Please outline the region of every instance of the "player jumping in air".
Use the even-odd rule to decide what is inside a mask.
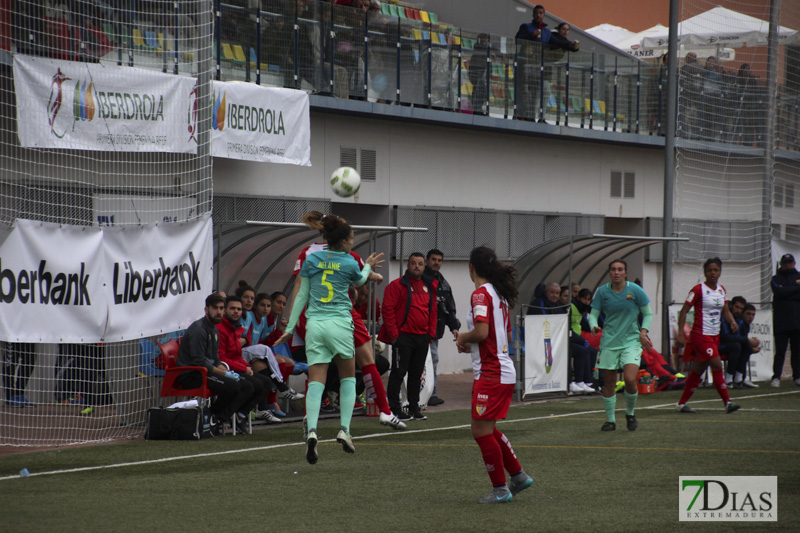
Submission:
[[[311,465],[318,461],[317,438],[317,422],[329,364],[333,360],[338,368],[340,379],[340,402],[341,424],[337,439],[346,453],[355,453],[350,434],[350,424],[356,397],[353,335],[354,325],[351,313],[352,304],[348,294],[350,285],[360,286],[366,282],[372,269],[382,263],[382,254],[370,254],[363,269],[359,269],[357,262],[349,254],[354,238],[353,232],[349,224],[337,216],[316,214],[303,218],[309,226],[322,232],[328,243],[329,249],[312,253],[306,259],[300,272],[301,285],[286,329],[277,344],[288,341],[301,314],[307,303],[306,350],[309,366],[309,380],[306,407],[308,428],[306,459]]]

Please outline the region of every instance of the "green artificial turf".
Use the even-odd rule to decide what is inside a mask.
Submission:
[[[427,421],[409,421],[409,432],[395,432],[379,425],[375,418],[355,418],[352,429],[357,453],[345,454],[336,442],[320,442],[318,465],[306,464],[299,425],[272,426],[249,435],[194,441],[142,441],[11,455],[0,458],[0,479],[0,497],[3,531],[436,531],[748,531],[797,530],[800,515],[800,391],[761,390],[731,392],[743,409],[728,416],[713,389],[699,389],[691,403],[698,411],[697,415],[679,414],[672,409],[680,391],[639,397],[638,410],[639,430],[627,432],[623,411],[617,410],[617,431],[600,432],[604,417],[600,397],[531,403],[511,408],[508,420],[497,425],[508,436],[523,467],[536,482],[507,505],[480,506],[475,501],[492,490],[479,450],[471,436],[467,410],[431,413]],[[679,476],[778,476],[778,523],[690,523],[678,521]],[[334,439],[339,422],[331,420],[320,423],[320,439]],[[23,467],[32,472],[30,477],[16,476]],[[624,397],[618,395],[617,409],[624,408]]]

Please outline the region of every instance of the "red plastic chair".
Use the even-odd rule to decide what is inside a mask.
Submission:
[[[203,367],[188,366],[184,367],[177,366],[177,358],[179,346],[179,342],[175,339],[171,339],[165,344],[157,343],[161,350],[165,372],[160,395],[162,397],[175,397],[190,396],[195,397],[210,398],[213,394],[207,387],[207,369]],[[184,388],[178,380],[178,376],[188,371],[197,371],[201,373],[202,377],[202,385],[195,388]]]
[[[179,340],[171,339],[163,344],[156,342],[161,350],[164,366],[166,372],[164,376],[160,395],[162,398],[167,397],[181,397],[185,396],[209,399],[215,394],[207,388],[207,376],[208,370],[204,367],[188,366],[177,366],[177,358],[179,346]],[[178,376],[188,371],[199,371],[203,377],[201,386],[194,388],[184,388],[178,380]],[[233,425],[232,429],[233,435],[237,435],[237,424],[236,417],[233,417]],[[252,433],[252,420],[248,417],[247,421],[248,433]]]

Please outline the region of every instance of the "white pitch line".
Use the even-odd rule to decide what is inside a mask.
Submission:
[[[41,472],[31,472],[28,477],[64,474],[162,463],[182,460],[242,453],[298,446],[304,446],[304,442],[292,442],[239,449],[162,458],[140,461],[111,464]],[[353,437],[353,440],[357,440],[442,431],[471,428],[471,424],[462,424],[453,426],[377,433]],[[603,409],[560,414],[556,414],[518,419],[497,421],[498,424],[506,424],[569,417],[590,414],[605,413]],[[793,391],[738,397],[742,398],[752,398],[800,393],[800,391]],[[644,407],[640,409],[657,409],[676,405],[673,403]],[[0,481],[23,478],[18,474],[5,476],[0,476]],[[693,403],[701,403],[719,401],[717,398],[710,400],[699,400]],[[335,442],[335,439],[319,440],[322,443]],[[621,408],[616,411],[624,410]]]

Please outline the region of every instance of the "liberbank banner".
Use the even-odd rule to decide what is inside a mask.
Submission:
[[[170,224],[115,227],[61,225],[18,219],[14,226],[0,234],[0,340],[17,342],[58,343],[113,342],[157,335],[185,328],[202,313],[205,297],[210,293],[212,280],[212,225],[210,215],[189,222]]]
[[[263,87],[250,83],[214,81],[211,141],[211,151],[213,156],[254,161],[310,166],[310,133],[309,100],[306,92],[288,89]]]
[[[128,152],[135,151],[187,153],[197,153],[196,128],[196,82],[194,78],[167,74],[148,69],[40,58],[16,54],[14,58],[14,75],[17,110],[17,122],[20,145],[27,147]]]

